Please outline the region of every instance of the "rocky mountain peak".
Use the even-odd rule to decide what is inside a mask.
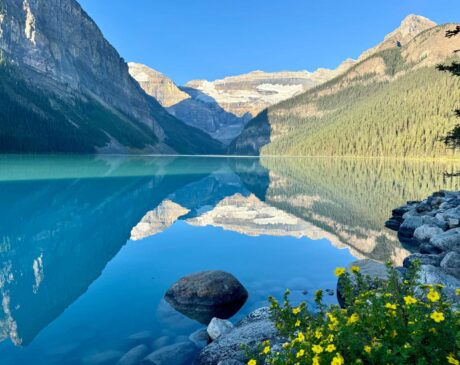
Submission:
[[[411,14],[406,17],[398,28],[386,35],[382,43],[366,51],[359,57],[359,61],[363,60],[376,53],[391,48],[404,46],[421,33],[436,26],[436,23],[425,17]]]

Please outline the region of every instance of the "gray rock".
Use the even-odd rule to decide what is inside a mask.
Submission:
[[[458,279],[460,279],[460,254],[456,252],[449,252],[443,259],[440,265],[445,271]]]
[[[431,238],[430,242],[433,246],[438,248],[443,251],[460,251],[460,228],[456,228],[447,231],[441,234],[435,236]]]
[[[189,340],[193,342],[194,343],[196,347],[200,349],[205,347],[209,342],[210,339],[206,327],[202,329],[198,330],[193,333],[189,336]]]
[[[425,224],[438,227],[444,230],[448,229],[448,224],[446,221],[437,219],[435,216],[438,213],[435,213],[434,216],[427,216],[429,215],[422,216],[422,220],[423,224]]]
[[[217,318],[213,318],[207,328],[207,332],[209,336],[212,340],[215,340],[221,336],[226,334],[230,332],[234,327],[232,323],[226,320],[219,319]]]
[[[207,325],[213,317],[224,318],[229,318],[237,312],[247,300],[248,292],[238,280],[231,274],[220,271],[207,271],[190,275],[181,279],[170,288],[165,295],[165,299],[177,310],[190,318],[195,319]]]
[[[414,231],[419,227],[423,225],[423,222],[422,217],[418,216],[411,216],[404,220],[399,229],[398,233],[401,237],[408,238],[412,238],[414,234]]]
[[[118,359],[122,356],[122,352],[115,350],[110,350],[106,351],[92,354],[87,356],[83,359],[83,363],[93,365],[108,365],[116,363]]]
[[[151,331],[145,330],[147,331],[143,331],[135,333],[131,335],[127,338],[130,343],[135,344],[148,344],[152,341],[152,337],[153,335]]]
[[[422,243],[419,248],[420,253],[425,254],[439,254],[443,251],[438,248],[434,246],[429,243]]]
[[[152,353],[143,359],[140,364],[143,365],[190,365],[193,361],[197,351],[198,350],[195,345],[191,342],[184,342],[165,347],[158,350]]]
[[[445,286],[444,291],[448,297],[452,300],[456,302],[458,301],[458,296],[456,296],[456,289],[460,287],[460,280],[451,275],[450,275],[440,268],[429,265],[422,265],[419,274],[418,280],[420,284],[424,284],[433,285],[440,284]]]
[[[197,357],[197,365],[217,365],[220,361],[231,360],[246,363],[248,359],[241,347],[244,345],[255,350],[259,344],[266,340],[270,340],[272,345],[283,342],[278,333],[273,323],[270,319],[269,308],[260,308],[249,315],[239,322],[232,331],[213,342],[204,348]]]
[[[417,260],[419,261],[421,265],[427,265],[440,266],[443,256],[441,255],[434,255],[417,253],[409,256],[404,259],[403,265],[405,268],[409,268],[412,264],[413,262]]]
[[[448,218],[447,222],[449,229],[458,228],[460,225],[460,219]]]
[[[398,231],[401,225],[402,221],[402,219],[397,219],[393,217],[394,218],[391,218],[385,222],[385,227],[395,231]]]
[[[237,360],[230,359],[228,360],[219,361],[217,365],[245,365],[245,364]]]
[[[153,341],[152,344],[152,349],[155,350],[164,347],[168,345],[172,342],[171,338],[168,336],[161,336]]]
[[[423,225],[415,229],[414,233],[414,237],[417,241],[421,243],[423,242],[427,242],[434,236],[443,233],[443,230],[437,226],[428,224],[423,224]]]
[[[135,347],[130,350],[124,355],[121,358],[117,363],[117,365],[138,365],[141,360],[148,354],[150,350],[149,349],[146,345],[142,344]]]

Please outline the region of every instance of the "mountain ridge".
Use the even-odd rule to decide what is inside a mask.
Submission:
[[[447,62],[454,57],[452,51],[459,48],[459,40],[447,39],[444,34],[453,24],[432,27],[427,23],[426,30],[416,30],[417,35],[405,44],[393,43],[393,47],[383,49],[358,62],[343,74],[298,96],[275,105],[265,110],[248,124],[240,137],[235,140],[231,147],[231,151],[238,154],[258,154],[261,149],[263,154],[311,155],[394,156],[404,157],[453,155],[440,142],[441,138],[456,122],[453,113],[459,82],[453,77],[436,71],[434,66],[442,62]]]
[[[1,152],[13,153],[22,152],[126,153],[206,153],[204,146],[208,146],[210,151],[216,152],[220,150],[220,144],[201,131],[187,126],[169,114],[152,98],[147,96],[129,74],[127,65],[115,49],[105,38],[95,23],[75,0],[49,0],[45,2],[37,0],[3,0],[0,15],[0,50],[2,54],[0,93],[1,93],[0,112],[2,127],[0,134]],[[171,128],[177,129],[177,133],[172,134]]]

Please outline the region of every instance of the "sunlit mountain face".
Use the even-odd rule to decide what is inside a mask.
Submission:
[[[406,162],[354,159],[222,158],[86,157],[10,157],[0,158],[0,287],[0,355],[3,364],[25,364],[35,358],[38,364],[72,364],[89,363],[100,354],[119,356],[132,344],[131,335],[148,331],[149,343],[166,336],[173,340],[200,327],[199,323],[176,312],[162,300],[166,289],[181,276],[202,270],[219,269],[231,272],[238,277],[250,293],[249,300],[235,318],[263,304],[269,295],[280,296],[286,287],[293,289],[293,299],[310,300],[303,293],[336,285],[332,270],[337,265],[344,265],[358,258],[368,258],[400,264],[410,248],[402,246],[392,232],[383,227],[392,209],[408,200],[419,199],[438,188],[457,189],[460,181],[443,177],[443,172],[460,169],[453,163]]]

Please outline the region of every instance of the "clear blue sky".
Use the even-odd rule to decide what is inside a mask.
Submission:
[[[344,59],[357,56],[364,50],[381,41],[384,35],[397,27],[405,16],[412,13],[425,16],[439,23],[460,22],[460,0],[233,0],[79,0],[84,9],[95,19],[106,37],[127,61],[144,63],[164,73],[180,84],[192,79],[214,79],[256,70],[272,71],[289,70],[313,70],[319,67],[335,67]]]

